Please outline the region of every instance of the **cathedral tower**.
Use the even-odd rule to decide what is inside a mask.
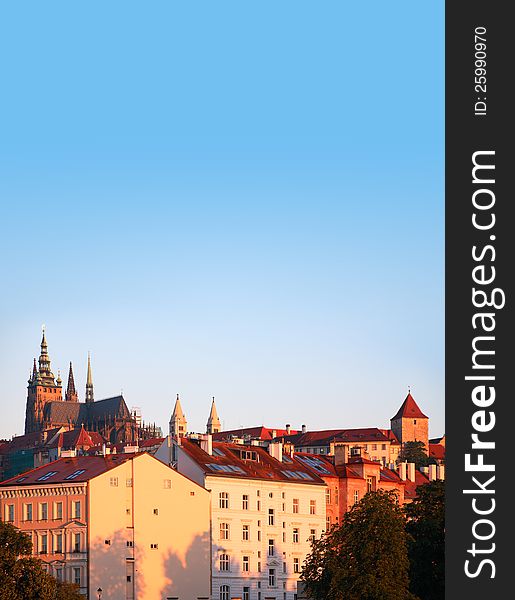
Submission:
[[[90,403],[94,402],[94,394],[92,377],[90,356],[88,352],[88,361],[87,374],[86,389],[85,402]]]
[[[177,396],[173,412],[169,422],[169,433],[171,437],[178,438],[185,435],[187,431],[187,421],[183,412],[179,398],[179,393]]]
[[[209,434],[218,433],[221,429],[221,424],[217,413],[214,396],[212,399],[212,403],[209,417],[207,422],[206,431]]]
[[[67,388],[65,396],[65,400],[69,402],[77,402],[79,401],[75,386],[72,365],[71,361],[70,363]]]
[[[45,333],[45,329],[43,328],[41,347],[41,353],[39,359],[39,370],[36,366],[36,359],[34,359],[32,374],[28,381],[28,390],[26,407],[25,430],[25,434],[43,430],[43,414],[44,408],[47,402],[56,401],[62,401],[62,389],[60,377],[56,381],[54,375],[51,370],[51,365]]]

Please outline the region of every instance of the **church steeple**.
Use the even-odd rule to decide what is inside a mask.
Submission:
[[[178,393],[172,415],[169,422],[169,430],[170,436],[177,438],[186,434],[187,430],[187,421],[183,412],[179,397]]]
[[[94,402],[94,397],[93,386],[90,356],[88,352],[88,363],[87,374],[86,389],[85,402],[90,403]]]
[[[78,402],[78,395],[75,386],[73,372],[72,368],[72,364],[70,361],[67,389],[65,396],[65,400],[69,402]]]
[[[207,423],[207,427],[206,432],[209,434],[218,433],[221,429],[221,424],[217,412],[215,403],[215,399],[213,396],[212,403],[210,413]]]
[[[43,325],[42,339],[41,344],[41,353],[39,359],[39,378],[41,379],[42,385],[51,386],[55,385],[55,381],[54,376],[51,370],[51,365],[50,358],[48,354],[48,347],[45,334],[45,329]]]

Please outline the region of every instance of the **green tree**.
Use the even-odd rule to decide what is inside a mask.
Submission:
[[[77,587],[72,585],[59,583],[43,569],[41,561],[30,556],[32,551],[32,544],[28,535],[20,531],[11,524],[0,521],[0,600],[84,600],[83,596],[79,594]]]
[[[404,444],[399,455],[399,462],[404,462],[415,463],[415,468],[418,469],[429,465],[430,460],[425,449],[424,443],[420,441],[409,441]]]
[[[353,506],[345,515],[340,526],[334,527],[320,539],[312,542],[312,550],[304,562],[301,579],[305,583],[307,594],[315,600],[406,600],[415,598],[409,591],[407,541],[404,513],[398,502],[394,492],[379,491],[367,493],[361,501]]]
[[[408,551],[410,562],[410,589],[423,600],[440,600],[444,598],[445,588],[445,487],[443,481],[435,481],[417,487],[417,498],[405,508],[408,519],[406,528],[411,538],[408,545]]]

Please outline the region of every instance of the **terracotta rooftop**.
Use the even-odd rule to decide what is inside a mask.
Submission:
[[[429,418],[423,414],[419,407],[409,392],[406,398],[396,414],[391,420],[395,420],[401,418]]]
[[[417,469],[415,471],[415,482],[406,479],[405,484],[405,500],[412,500],[417,497],[416,488],[421,485],[429,483],[429,478]]]
[[[25,472],[0,483],[0,487],[16,485],[28,486],[29,485],[46,485],[60,483],[85,482],[119,465],[134,456],[130,454],[116,454],[105,456],[84,456],[68,458],[62,458],[32,470]]]
[[[359,428],[355,429],[338,429],[314,431],[310,431],[287,436],[277,436],[284,437],[284,441],[292,443],[297,447],[318,446],[328,445],[332,442],[387,442],[391,440],[383,431],[377,428]]]
[[[241,428],[215,433],[213,435],[213,440],[220,441],[230,441],[233,437],[242,438],[260,439],[266,441],[273,439],[273,432],[275,431],[276,437],[280,437],[298,433],[297,430],[290,429],[289,434],[286,429],[272,428],[268,428],[264,426],[258,426],[256,427]]]
[[[211,455],[201,449],[200,444],[183,437],[181,447],[200,467],[206,475],[217,476],[291,482],[313,484],[324,484],[323,480],[296,458],[283,453],[282,463],[271,456],[266,449],[259,446],[253,446],[241,445],[223,442],[213,442],[213,454]]]

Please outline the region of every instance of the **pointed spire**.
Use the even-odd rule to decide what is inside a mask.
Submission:
[[[217,412],[215,403],[215,399],[213,396],[212,402],[210,413],[207,423],[207,427],[206,432],[209,434],[218,433],[221,429],[221,424]]]
[[[78,395],[75,386],[72,366],[72,362],[70,362],[67,389],[65,397],[65,400],[69,402],[78,402]]]
[[[39,359],[39,375],[42,381],[43,385],[51,386],[55,386],[54,376],[51,370],[50,358],[48,354],[48,347],[46,339],[45,331],[45,327],[43,324],[42,330],[41,353]]]
[[[179,397],[179,394],[177,394],[176,400],[172,414],[169,423],[169,432],[171,436],[179,437],[185,435],[187,431],[187,421],[182,408]]]
[[[91,367],[90,354],[88,351],[88,361],[87,374],[86,391],[85,402],[88,403],[94,402],[94,396],[92,376]]]

